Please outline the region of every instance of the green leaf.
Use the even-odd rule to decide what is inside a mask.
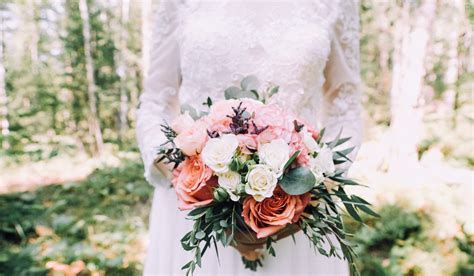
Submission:
[[[225,220],[220,220],[219,225],[224,228],[228,227],[228,225],[227,220],[223,219]]]
[[[342,150],[338,151],[338,152],[343,154],[346,155],[350,154],[355,148],[356,147],[352,147]]]
[[[233,99],[251,98],[252,99],[258,100],[258,94],[254,93],[250,91],[243,91],[238,88],[238,87],[233,86],[228,88],[224,91],[226,100]]]
[[[181,112],[183,113],[188,112],[189,115],[195,120],[199,119],[200,117],[199,113],[197,112],[195,108],[188,104],[183,104],[181,107]]]
[[[259,82],[257,77],[253,75],[249,75],[242,79],[241,84],[241,88],[246,91],[257,90],[259,86]]]
[[[239,99],[246,98],[255,99],[253,100],[258,100],[258,93],[255,93],[251,91],[241,91],[239,95]]]
[[[316,180],[314,175],[311,170],[305,167],[299,167],[289,171],[284,175],[279,184],[283,190],[287,193],[291,195],[300,195],[305,193],[311,190],[316,185]]]
[[[188,219],[192,220],[196,220],[206,214],[206,210],[207,211],[210,209],[208,208],[198,208],[194,209],[188,213],[187,218]]]
[[[269,97],[271,97],[279,92],[279,86],[275,86],[277,87],[274,87],[270,90]]]
[[[226,100],[233,99],[239,99],[240,97],[240,93],[242,92],[240,88],[233,86],[228,88],[224,91],[225,97]]]
[[[195,247],[196,246],[189,245],[189,244],[185,242],[181,242],[182,248],[186,251],[190,251],[194,249]]]
[[[196,251],[195,256],[196,261],[195,261],[198,266],[201,267],[201,260],[202,256],[201,251],[199,247],[196,247]]]
[[[212,106],[213,102],[211,98],[209,97],[208,96],[205,102],[203,102],[203,105],[210,107]]]
[[[205,236],[205,232],[201,230],[202,231],[198,231],[195,235],[195,238],[199,240],[202,240]]]
[[[354,205],[352,204],[347,203],[343,203],[346,208],[347,211],[351,217],[357,221],[362,223],[363,221],[354,207]],[[343,189],[341,188],[339,188],[339,190],[337,194],[339,198],[340,198],[344,201],[349,201],[349,199],[347,195]]]
[[[335,145],[335,147],[339,146],[339,145],[343,144],[351,139],[351,137],[346,137],[344,138],[340,138]]]
[[[335,151],[333,154],[333,159],[339,159],[337,158],[341,157],[347,161],[352,162],[351,159],[350,159],[344,154],[340,151]]]
[[[334,140],[328,143],[328,147],[332,149],[335,147],[336,147],[337,144],[340,139],[342,132],[342,128],[341,128],[336,137]]]
[[[185,265],[181,267],[181,270],[183,270],[188,268],[192,265],[190,264],[194,262],[192,261],[189,262],[185,264]]]
[[[320,131],[318,139],[317,143],[318,142],[319,143],[323,137],[325,132],[326,128],[324,128]]]
[[[288,160],[284,166],[284,169],[282,170],[286,170],[292,163],[297,157],[301,151],[299,150],[295,152]]]

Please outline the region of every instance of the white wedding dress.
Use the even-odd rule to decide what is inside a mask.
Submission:
[[[254,75],[258,77],[263,88],[273,85],[280,85],[280,92],[271,99],[289,110],[296,112],[313,124],[326,126],[329,136],[333,136],[343,127],[344,136],[351,136],[352,146],[359,146],[362,129],[360,120],[358,6],[355,0],[272,0],[222,0],[170,1],[162,0],[158,10],[158,18],[153,37],[150,70],[137,114],[137,136],[145,167],[145,177],[155,188],[150,223],[150,234],[144,275],[184,275],[180,268],[193,257],[181,248],[180,239],[191,228],[191,221],[185,220],[186,213],[178,211],[176,196],[168,181],[162,177],[154,165],[158,148],[164,138],[159,128],[164,119],[169,121],[178,114],[180,105],[186,103],[198,109],[204,109],[203,103],[209,96],[215,100],[222,100],[224,89],[239,82],[245,75]],[[264,266],[255,273],[243,268],[239,253],[234,248],[223,248],[219,245],[220,265],[214,250],[209,250],[203,258],[202,267],[196,269],[195,275],[349,275],[347,262],[334,258],[327,258],[314,251],[306,237],[300,231],[296,235],[296,245],[290,237],[280,241],[275,245],[277,257],[267,256],[264,261]]]

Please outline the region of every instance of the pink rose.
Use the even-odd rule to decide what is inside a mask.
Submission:
[[[275,104],[269,104],[258,108],[255,112],[255,116],[254,123],[259,127],[264,127],[266,126],[290,129],[292,124],[290,116],[287,116],[279,106]]]
[[[173,172],[172,184],[175,189],[178,199],[178,208],[181,210],[189,210],[199,206],[207,205],[213,201],[213,188],[217,187],[217,182],[212,177],[212,170],[205,165],[199,156],[192,156],[181,163]]]
[[[177,117],[171,122],[170,127],[178,134],[188,129],[192,128],[194,121],[192,117],[190,116],[188,112],[182,114]]]
[[[262,144],[271,142],[273,140],[280,138],[284,140],[284,141],[288,143],[291,141],[292,131],[289,129],[278,127],[269,126],[262,132],[257,136],[256,140],[257,140],[258,144]]]
[[[174,140],[174,142],[178,148],[182,150],[187,156],[191,156],[199,154],[202,150],[208,138],[207,130],[207,126],[206,121],[198,120],[189,128],[185,129],[180,133],[178,135]]]
[[[303,140],[302,132],[299,132],[293,131],[290,142],[289,143],[291,150],[291,154],[293,154],[297,151],[300,151],[299,155],[297,156],[296,163],[299,166],[308,166],[309,164],[310,158],[309,151]],[[308,131],[312,135],[314,140],[314,134],[312,133],[318,133],[299,120],[298,119],[298,124],[300,125],[304,125],[304,130],[301,131]]]
[[[257,150],[258,146],[256,139],[256,135],[250,134],[244,134],[242,135],[237,135],[237,140],[238,138],[239,142],[240,151],[245,154],[251,154]]]
[[[213,132],[223,133],[224,132],[228,132],[230,128],[230,125],[232,121],[230,118],[226,117],[219,120],[209,120],[208,126],[208,130],[212,133]]]
[[[210,111],[208,116],[211,120],[215,122],[224,120],[228,115],[232,115],[233,113],[232,107],[236,108],[239,105],[240,101],[232,99],[231,100],[219,101],[215,103],[211,106]]]

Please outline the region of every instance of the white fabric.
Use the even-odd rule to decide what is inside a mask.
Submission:
[[[165,120],[169,121],[178,114],[179,104],[189,104],[200,110],[208,95],[215,100],[223,99],[223,90],[231,85],[237,85],[244,76],[254,74],[261,80],[263,89],[272,84],[280,85],[280,91],[272,100],[303,117],[309,122],[319,126],[326,126],[327,140],[335,136],[342,127],[344,137],[351,135],[350,146],[359,146],[363,132],[360,118],[358,13],[356,0],[311,0],[263,1],[253,0],[184,1],[162,1],[158,11],[158,18],[153,40],[150,70],[137,114],[137,138],[145,166],[145,176],[150,183],[156,186],[150,222],[150,242],[145,268],[145,275],[182,275],[180,268],[192,257],[182,249],[179,240],[190,228],[190,221],[185,220],[185,213],[178,211],[174,191],[169,188],[169,181],[161,177],[154,164],[158,147],[164,140],[159,125]],[[348,275],[347,263],[336,259],[330,259],[315,253],[302,233],[297,233],[295,246],[290,237],[276,244],[277,257],[267,257],[264,262],[264,268],[253,274],[242,266],[239,254],[231,248],[220,248],[220,266],[213,251],[207,252],[203,260],[203,268],[197,268],[195,275]]]

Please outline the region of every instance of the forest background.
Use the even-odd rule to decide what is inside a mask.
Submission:
[[[135,110],[149,64],[149,49],[157,0],[0,0],[0,275],[140,275],[147,243],[147,221],[153,189],[143,180],[143,171],[134,136]],[[474,104],[473,100],[474,68],[473,35],[474,8],[472,0],[360,0],[361,41],[361,70],[363,85],[365,140],[350,175],[371,186],[363,191],[381,215],[381,219],[365,218],[366,227],[347,220],[347,226],[355,232],[354,240],[359,243],[359,267],[363,275],[474,275],[473,173],[474,165]]]

